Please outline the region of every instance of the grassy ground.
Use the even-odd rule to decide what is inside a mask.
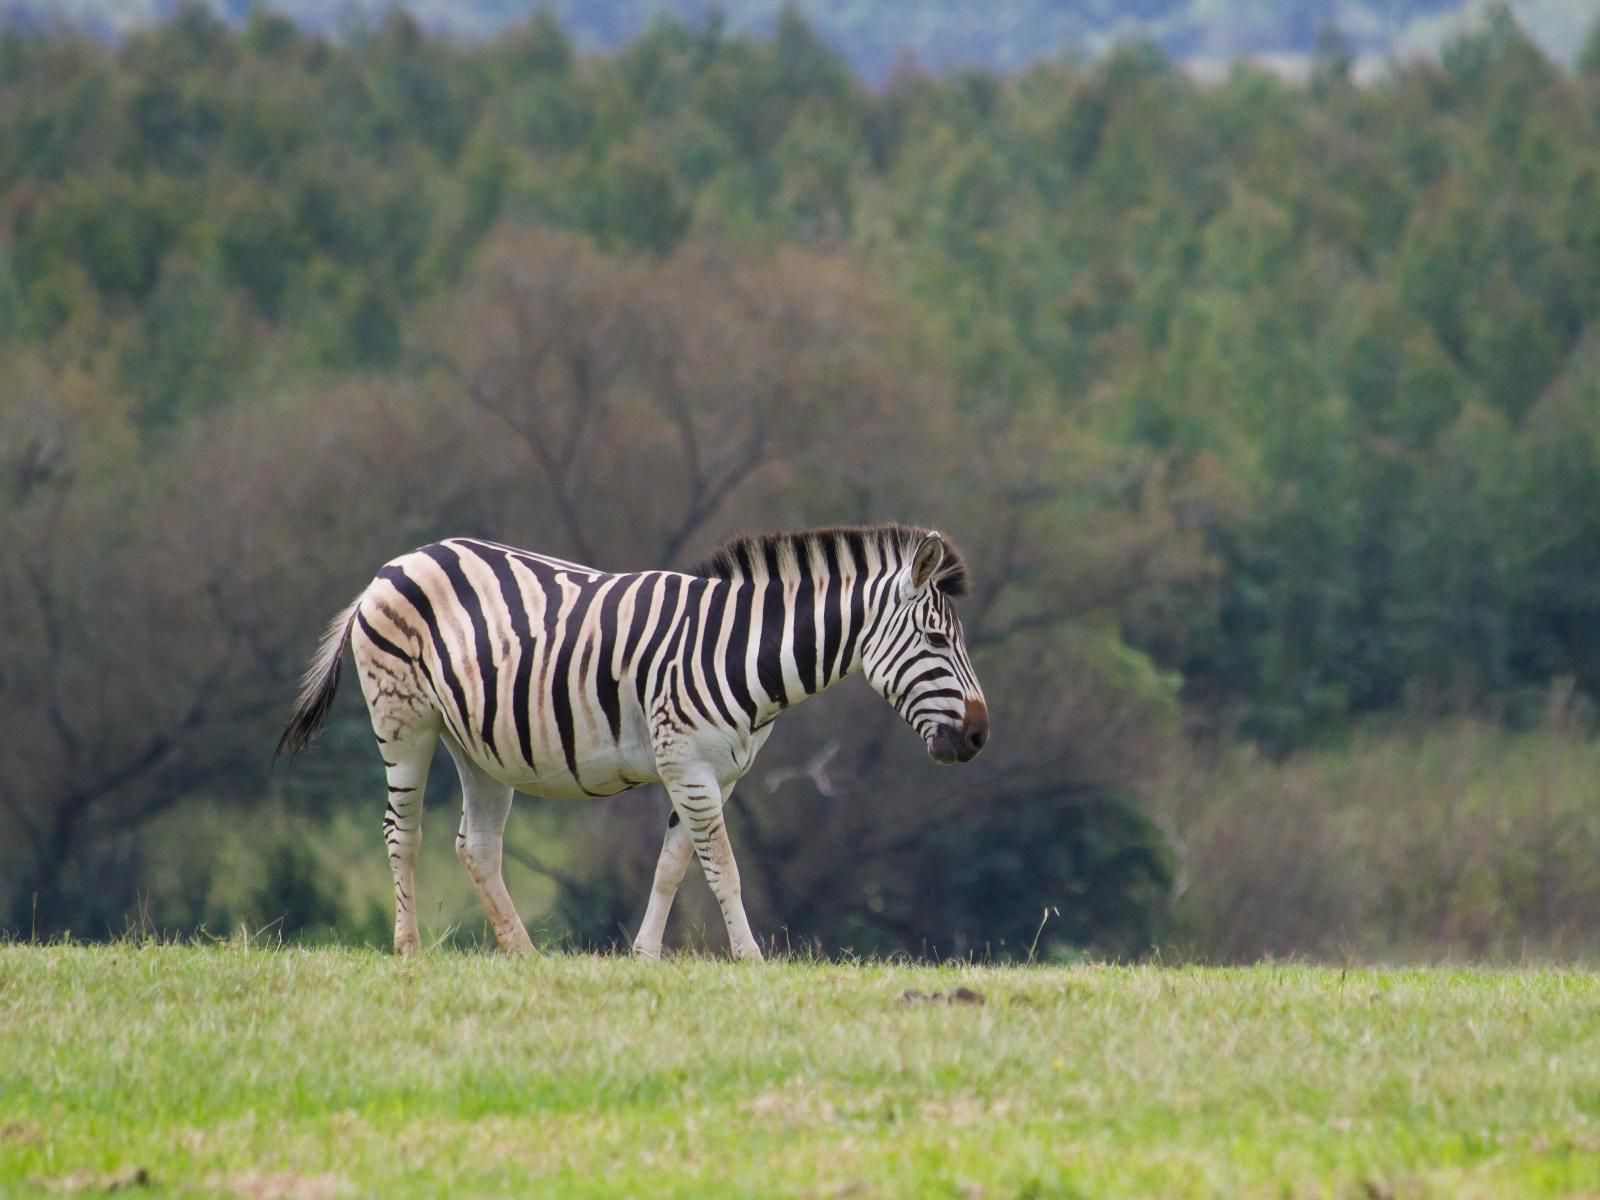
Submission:
[[[0,1196],[86,1194],[119,1187],[170,1194],[300,1198],[344,1196],[1007,1196],[1564,1195],[1600,1193],[1600,977],[1557,971],[1104,968],[972,969],[798,963],[745,966],[697,958],[650,964],[615,958],[545,956],[528,961],[441,951],[407,962],[369,951],[121,946],[99,948],[0,946]],[[902,1001],[907,989],[947,993],[960,985],[983,993],[984,1005]]]

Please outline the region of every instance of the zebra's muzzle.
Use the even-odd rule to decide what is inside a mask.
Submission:
[[[966,708],[965,719],[961,725],[945,725],[938,728],[928,740],[928,753],[933,760],[941,764],[965,763],[975,757],[986,744],[989,734],[989,720],[986,705],[981,701],[968,700]]]

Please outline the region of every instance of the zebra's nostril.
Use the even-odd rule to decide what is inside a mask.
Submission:
[[[967,735],[968,745],[975,751],[980,750],[986,742],[987,734],[987,728],[980,726],[969,731]]]

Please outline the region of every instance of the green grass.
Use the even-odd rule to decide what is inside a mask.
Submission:
[[[571,955],[512,961],[488,954],[435,952],[407,962],[369,951],[122,945],[100,947],[0,945],[0,1196],[55,1195],[132,1184],[145,1193],[304,1198],[337,1196],[1007,1196],[1570,1195],[1600,1191],[1600,978],[1571,971],[1355,970],[1271,966],[1223,970],[1154,967],[944,968],[680,959],[658,964]],[[985,994],[984,1006],[900,1002],[906,989],[947,992],[960,985]]]

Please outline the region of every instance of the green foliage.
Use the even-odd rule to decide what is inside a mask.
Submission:
[[[938,829],[931,838],[916,912],[893,915],[933,945],[953,955],[1006,962],[1067,957],[1087,951],[1115,959],[1137,959],[1160,942],[1172,874],[1164,838],[1136,806],[1113,796],[1013,796],[994,811],[973,811]]]
[[[328,873],[304,841],[280,843],[265,856],[266,879],[254,898],[255,906],[284,938],[291,939],[334,925],[341,916],[340,897],[328,887]]]
[[[1592,782],[1600,757],[1568,685],[1526,698],[1524,706],[1540,728],[1515,733],[1469,721],[1437,721],[1395,733],[1361,730],[1347,744],[1274,763],[1230,747],[1205,766],[1185,759],[1157,809],[1178,850],[1182,884],[1171,918],[1170,939],[1209,959],[1246,962],[1291,953],[1391,962],[1446,956],[1469,960],[1587,959],[1600,945],[1582,915],[1600,900],[1600,832],[1592,817]],[[1450,632],[1469,636],[1466,612]]]
[[[677,195],[672,174],[646,141],[616,147],[598,172],[594,196],[584,225],[603,244],[620,244],[663,254],[670,251],[687,230],[691,214]]]
[[[1600,75],[1600,19],[1590,29],[1576,63],[1578,71],[1584,75],[1592,78]]]
[[[47,414],[0,445],[18,520],[48,546],[46,482],[178,476],[158,451],[203,438],[279,394],[301,394],[317,425],[352,377],[389,393],[424,345],[541,405],[597,362],[604,395],[571,427],[608,429],[616,453],[586,459],[596,478],[636,482],[625,452],[673,440],[655,396],[698,407],[736,393],[724,430],[770,401],[805,418],[755,447],[799,456],[760,463],[792,499],[780,512],[833,519],[948,502],[971,524],[1005,586],[986,602],[990,627],[1044,630],[1039,661],[1100,638],[1096,700],[1181,711],[1190,728],[1253,740],[1275,757],[1340,739],[1371,716],[1458,708],[1523,724],[1556,679],[1600,699],[1600,374],[1600,137],[1594,32],[1572,73],[1547,59],[1503,5],[1451,42],[1440,63],[1412,62],[1365,83],[1330,28],[1305,87],[1240,64],[1216,83],[1197,83],[1148,41],[1002,74],[972,68],[938,77],[904,63],[882,90],[869,89],[794,8],[754,37],[744,3],[696,25],[661,16],[623,48],[597,56],[548,10],[484,42],[451,43],[397,11],[326,38],[257,8],[236,28],[191,5],[113,48],[65,29],[0,32],[0,353],[30,368],[8,376],[0,416]],[[1070,934],[1130,951],[1148,943],[1163,868],[1155,839],[1118,805],[1073,809],[1062,794],[1139,795],[1137,772],[1124,761],[1028,792],[1028,812],[966,831],[973,843],[1070,888],[1086,871],[1127,901]],[[526,479],[529,464],[477,468],[456,487],[393,506],[406,530],[435,532],[447,514],[503,522],[483,480]],[[829,382],[848,378],[856,327],[891,328],[859,343],[916,401],[857,412]],[[558,230],[570,255],[532,259],[546,276],[487,278],[483,269],[526,226]],[[511,335],[505,291],[538,297],[565,264],[594,286]],[[507,437],[426,425],[433,410],[409,396],[379,420],[433,446]],[[582,372],[518,359],[570,309],[594,327],[560,348]],[[597,892],[564,916],[582,938],[609,936],[631,892]],[[977,884],[959,901],[972,945],[1033,920],[987,908]],[[744,448],[706,449],[703,429],[683,442],[701,497]],[[704,326],[656,353],[639,349],[681,309]],[[843,313],[827,336],[789,346],[799,312]],[[761,251],[782,265],[719,293],[740,256]],[[673,301],[607,324],[648,278]],[[94,447],[96,471],[52,473],[74,438]],[[894,454],[929,456],[914,486],[884,480]],[[76,515],[76,556],[93,562],[105,528]],[[727,366],[762,330],[780,347],[738,372]],[[110,927],[131,901],[111,889],[86,920]],[[283,641],[250,648],[283,671]],[[256,511],[237,499],[236,526],[256,530]],[[967,17],[946,28],[1004,40]]]
[[[25,286],[38,285],[69,264],[81,268],[103,298],[111,303],[141,300],[148,296],[158,280],[164,257],[176,239],[179,227],[175,190],[158,180],[143,184],[119,172],[78,179],[58,190],[47,205],[25,211],[16,224],[18,270]]]
[[[239,374],[249,360],[251,351],[245,303],[215,274],[178,260],[169,263],[138,317],[143,336],[130,340],[122,353],[119,375],[129,393],[143,398],[138,411],[141,424],[148,430],[177,430],[196,414],[225,406],[240,387]]]
[[[239,199],[221,217],[217,240],[217,255],[224,278],[247,292],[261,312],[269,318],[278,317],[297,268],[303,265],[309,251],[288,207],[277,197],[246,196]]]

